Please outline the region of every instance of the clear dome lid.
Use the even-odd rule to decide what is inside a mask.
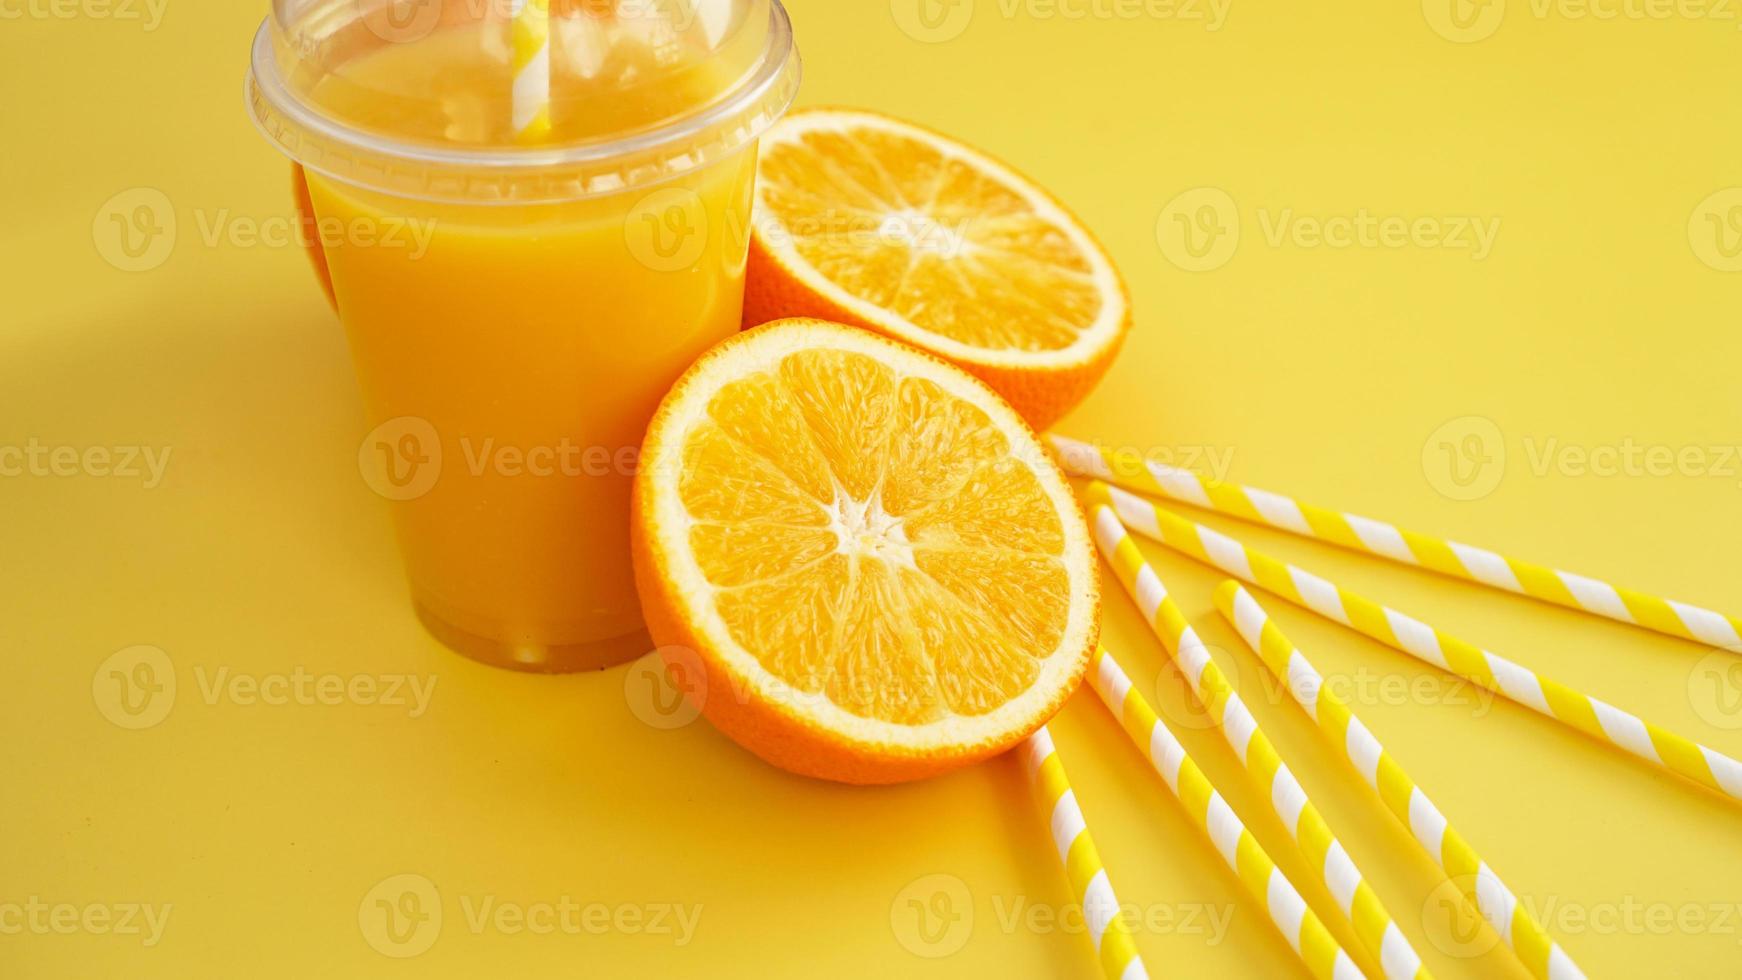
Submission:
[[[530,203],[587,197],[652,184],[729,155],[751,142],[786,109],[796,91],[799,71],[788,18],[777,0],[547,0],[461,0],[279,0],[255,38],[248,88],[250,111],[263,132],[289,156],[316,171],[367,188],[428,199],[477,203]]]

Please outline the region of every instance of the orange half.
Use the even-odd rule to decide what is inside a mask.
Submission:
[[[669,393],[648,430],[634,496],[634,568],[649,629],[674,663],[693,656],[706,670],[701,709],[721,730],[772,763],[798,773],[849,782],[889,782],[925,776],[1002,752],[1049,719],[1080,680],[1098,633],[1098,583],[1088,531],[1070,488],[1029,427],[983,383],[936,358],[857,329],[813,320],[787,320],[732,337],[699,360]]]
[[[815,316],[861,326],[938,354],[981,378],[1006,397],[1037,430],[1045,428],[1084,398],[1110,365],[1131,323],[1127,290],[1108,255],[1079,220],[1049,194],[1008,166],[971,147],[919,126],[862,110],[825,108],[793,112],[774,126],[761,140],[747,280],[745,324],[789,316]]]

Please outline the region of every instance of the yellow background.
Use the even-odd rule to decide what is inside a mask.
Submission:
[[[0,445],[170,447],[162,486],[124,477],[0,477],[0,779],[0,903],[172,903],[160,944],[114,935],[0,934],[0,976],[1093,976],[1087,939],[1011,912],[1071,901],[1017,767],[1005,759],[918,785],[863,790],[804,781],[766,767],[700,723],[654,728],[643,674],[525,677],[468,664],[427,639],[411,616],[383,506],[357,475],[362,419],[343,339],[296,249],[205,234],[285,217],[286,165],[251,129],[240,100],[246,48],[265,4],[168,1],[154,30],[93,0],[58,8],[5,0],[0,28],[3,321],[0,325]],[[1105,241],[1132,284],[1139,326],[1108,380],[1059,431],[1155,453],[1209,448],[1243,481],[1716,608],[1742,608],[1738,464],[1704,448],[1742,441],[1740,286],[1697,208],[1742,180],[1737,15],[1603,18],[1512,0],[1461,34],[1434,5],[1233,2],[1215,31],[1200,7],[1024,3],[958,0],[925,22],[907,0],[794,0],[808,103],[862,104],[934,125],[1014,161],[1072,205]],[[1592,976],[1729,977],[1742,968],[1742,916],[1712,910],[1742,900],[1742,809],[1504,702],[1488,706],[1413,661],[1273,601],[1281,622],[1326,673],[1349,679],[1359,712]],[[1738,660],[1689,644],[1212,518],[1211,523],[1713,746],[1742,755]],[[1292,955],[1086,692],[1052,726],[1121,897],[1156,915],[1234,911],[1222,941],[1165,925],[1138,935],[1154,975],[1289,976]],[[1433,903],[1434,871],[1211,611],[1213,573],[1153,548],[1150,554],[1431,966],[1443,977],[1518,975],[1505,949],[1469,959],[1436,948],[1418,910]],[[1109,577],[1106,638],[1274,853],[1288,845]],[[464,902],[555,902],[700,905],[695,935],[517,935],[469,929]],[[427,713],[380,705],[245,705],[201,691],[223,667],[232,675],[409,674],[436,680]],[[1279,220],[1372,215],[1499,220],[1491,255],[1453,247],[1311,247],[1266,235]],[[118,728],[97,708],[92,677],[114,652],[143,643],[163,650],[180,685],[168,717],[144,731]],[[378,881],[419,874],[439,890],[445,923],[427,953],[393,960],[371,949],[358,910]],[[1242,237],[1219,269],[1185,272],[1163,211],[1180,192],[1207,186],[1228,195]],[[117,270],[105,202],[140,186],[165,194],[178,221],[172,252],[150,272]],[[1696,448],[1679,475],[1590,475],[1559,449],[1627,445]],[[1492,492],[1462,501],[1439,442],[1481,430]],[[957,930],[927,946],[909,901],[956,916]],[[1293,858],[1285,866],[1329,921],[1330,899]],[[1377,682],[1390,675],[1428,679],[1401,698]]]

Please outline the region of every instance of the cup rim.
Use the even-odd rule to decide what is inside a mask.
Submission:
[[[282,78],[272,40],[273,19],[266,17],[254,36],[246,89],[251,118],[267,139],[299,164],[341,180],[395,193],[407,193],[406,178],[413,169],[428,173],[413,194],[434,199],[450,196],[472,203],[530,203],[593,196],[666,180],[719,158],[758,138],[787,109],[795,95],[801,69],[790,20],[780,0],[770,0],[770,24],[766,48],[755,70],[722,98],[667,122],[623,136],[598,138],[551,146],[467,148],[412,142],[354,127],[325,115],[293,92]],[[493,184],[503,193],[478,195],[480,184]]]

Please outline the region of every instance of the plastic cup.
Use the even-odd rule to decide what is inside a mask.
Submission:
[[[349,340],[371,428],[357,454],[365,482],[389,501],[416,611],[430,632],[453,649],[486,663],[535,671],[587,670],[628,660],[650,649],[634,589],[629,552],[629,494],[640,439],[659,398],[699,353],[739,328],[756,140],[791,103],[800,74],[787,15],[776,0],[553,0],[549,24],[549,133],[529,145],[513,132],[508,0],[278,0],[254,42],[247,101],[261,131],[306,172],[317,263],[325,268]]]

